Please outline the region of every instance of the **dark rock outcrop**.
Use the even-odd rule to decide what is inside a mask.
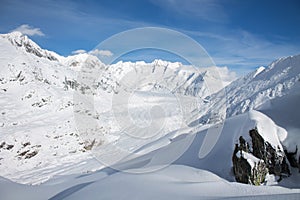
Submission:
[[[237,182],[248,184],[250,179],[251,169],[251,167],[247,160],[241,156],[242,157],[237,157],[236,154],[239,151],[237,146],[236,145],[235,152],[232,158],[233,164],[233,169],[235,176]]]
[[[12,145],[5,143],[7,142],[2,142],[0,145],[0,149],[10,150],[15,146],[11,144]]]
[[[259,185],[263,183],[267,174],[273,174],[278,177],[279,182],[284,176],[289,176],[290,174],[289,166],[287,163],[285,153],[278,147],[274,147],[260,135],[256,128],[249,131],[249,134],[251,138],[251,142],[252,146],[241,136],[239,139],[239,144],[236,143],[232,158],[233,166],[233,171],[237,182],[246,183],[248,184]]]
[[[265,177],[268,173],[268,169],[265,164],[264,160],[256,158],[251,165],[247,158],[250,154],[251,155],[250,147],[249,143],[245,141],[245,140],[241,135],[239,139],[239,144],[236,144],[232,159],[233,165],[233,170],[237,182],[248,184],[259,185],[265,181]]]

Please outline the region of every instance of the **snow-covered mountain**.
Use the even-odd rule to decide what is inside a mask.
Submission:
[[[228,77],[226,69],[201,69],[160,60],[151,63],[139,62],[120,62],[110,65],[105,65],[95,56],[82,54],[64,57],[50,51],[44,50],[26,36],[15,32],[0,35],[0,174],[0,191],[1,199],[18,199],[26,197],[32,199],[94,199],[100,196],[104,199],[136,198],[141,199],[197,199],[204,196],[208,199],[221,198],[245,198],[254,195],[258,198],[299,198],[299,152],[295,150],[300,146],[298,113],[300,69],[300,55],[279,59],[267,67],[260,67],[255,71],[232,82]],[[205,157],[200,156],[201,148],[207,144],[212,144],[211,149]],[[10,180],[21,183],[42,184],[37,186],[19,185]],[[265,186],[257,187],[236,183],[241,182]],[[143,138],[143,133],[151,133],[156,132],[148,138]],[[129,135],[125,132],[129,129],[136,135]],[[223,85],[220,77],[228,82]],[[150,172],[142,174],[135,173]]]
[[[125,90],[123,78],[129,72],[136,71],[137,75],[149,75],[156,78],[149,80],[140,85],[139,91],[151,91],[153,95],[167,91],[171,94],[177,94],[192,98],[199,97],[203,98],[217,90],[221,89],[222,85],[218,85],[214,88],[205,86],[205,81],[214,82],[219,77],[210,76],[208,70],[200,70],[190,66],[158,60],[151,63],[139,62],[134,63],[128,62],[120,62],[106,67],[97,57],[86,54],[81,54],[64,57],[40,47],[26,36],[18,32],[11,33],[0,35],[0,91],[1,95],[0,104],[1,108],[0,123],[0,170],[2,176],[24,183],[35,183],[43,181],[58,173],[57,168],[61,168],[61,171],[70,171],[74,166],[74,162],[79,163],[90,157],[89,145],[95,138],[85,137],[77,133],[78,127],[73,116],[84,116],[96,120],[100,125],[94,130],[89,129],[89,136],[95,133],[101,133],[96,143],[109,142],[120,140],[119,132],[116,124],[112,122],[111,103],[113,95],[118,95],[119,90]],[[87,107],[82,107],[80,100],[74,100],[73,96],[76,92],[83,94],[91,92],[99,105],[95,113]],[[169,106],[170,114],[169,124],[160,136],[178,128],[172,118],[174,109]],[[96,73],[100,74],[88,87],[85,82],[79,80],[85,76],[89,80]],[[139,148],[142,144],[134,144],[127,148]],[[138,108],[132,108],[140,110],[146,106],[142,102]],[[44,176],[38,173],[48,168],[47,172],[43,172]],[[134,98],[139,101],[144,98],[139,96]],[[135,115],[136,119],[140,120],[140,115]],[[151,101],[147,106],[152,106]],[[148,111],[142,110],[142,114]],[[147,114],[144,120],[148,120]]]
[[[260,67],[255,71],[248,74],[234,81],[223,90],[206,98],[210,103],[202,106],[203,110],[200,114],[198,112],[195,118],[199,118],[191,124],[204,123],[202,124],[209,123],[209,117],[217,110],[226,107],[226,114],[227,118],[231,117],[253,110],[258,110],[272,118],[275,122],[284,128],[289,132],[289,135],[284,142],[285,146],[292,152],[296,151],[296,146],[300,147],[300,134],[299,136],[300,125],[297,119],[299,119],[300,115],[298,103],[300,99],[300,66],[300,55],[296,55],[276,60],[267,67]],[[218,96],[224,96],[224,92],[226,95],[226,99],[219,100]],[[299,158],[300,152],[297,152],[297,156]]]
[[[299,65],[300,59],[300,55],[282,58],[274,62],[267,68],[263,67],[259,67],[256,71],[250,73],[232,82],[229,86],[225,87],[223,91],[212,95],[206,98],[209,102],[211,99],[210,107],[205,107],[208,109],[204,111],[207,114],[225,105],[227,108],[226,112],[226,116],[229,117],[243,113],[253,109],[261,109],[269,104],[271,100],[292,93],[297,92],[295,88],[299,87],[300,70]],[[225,94],[227,99],[223,101],[219,101],[217,97]]]
[[[36,55],[37,57],[41,57],[46,58],[50,60],[57,60],[61,57],[59,55],[51,51],[45,50],[40,47],[34,42],[27,37],[29,36],[24,35],[21,33],[16,31],[8,34],[2,34],[1,37],[7,39],[12,45],[17,47],[29,53]]]

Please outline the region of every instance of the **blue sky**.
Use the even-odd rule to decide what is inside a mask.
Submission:
[[[66,56],[79,49],[89,51],[102,41],[119,32],[134,28],[147,27],[162,27],[172,29],[184,33],[202,45],[210,55],[218,66],[227,66],[241,74],[245,73],[260,65],[267,65],[276,58],[300,53],[300,0],[253,0],[249,1],[237,0],[132,0],[125,1],[117,0],[94,0],[76,1],[62,0],[58,1],[42,0],[0,0],[0,33],[6,33],[16,29],[24,31],[42,47]],[[178,59],[166,53],[153,51],[148,54],[148,59],[160,57],[171,60]],[[136,52],[123,57],[129,60],[140,59],[142,55]]]

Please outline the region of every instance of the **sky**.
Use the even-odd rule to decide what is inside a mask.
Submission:
[[[43,48],[54,51],[65,56],[73,54],[92,51],[98,44],[114,35],[134,28],[153,27],[159,27],[179,31],[199,43],[207,52],[218,66],[226,66],[240,74],[244,74],[262,65],[267,65],[274,60],[281,57],[300,53],[300,0],[253,0],[249,1],[239,0],[132,0],[125,1],[121,0],[30,0],[25,1],[19,0],[0,0],[0,33],[6,33],[17,30],[26,34]],[[146,61],[157,58],[174,61],[183,61],[179,57],[165,52],[154,50],[148,50]],[[132,52],[122,56],[124,60],[136,60],[143,59],[144,52]],[[110,56],[115,53],[107,49],[101,49],[98,53],[103,56]],[[171,42],[176,44],[176,40]]]

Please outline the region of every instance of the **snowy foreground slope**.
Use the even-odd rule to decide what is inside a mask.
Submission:
[[[0,119],[0,176],[5,177],[0,179],[0,199],[126,199],[216,199],[223,198],[258,199],[300,199],[300,176],[297,169],[290,167],[292,174],[279,182],[279,177],[268,173],[262,187],[236,183],[232,168],[232,158],[235,147],[241,135],[246,141],[250,141],[249,131],[256,128],[263,139],[280,152],[286,150],[293,152],[299,144],[299,112],[297,112],[299,99],[300,56],[284,58],[273,63],[267,68],[260,68],[256,71],[229,84],[223,91],[221,86],[212,91],[205,87],[205,82],[213,82],[217,78],[207,71],[199,71],[181,64],[162,61],[130,63],[119,63],[107,66],[100,62],[96,57],[83,54],[67,57],[60,56],[53,52],[41,49],[38,45],[19,33],[0,35],[0,104],[1,108]],[[131,139],[120,133],[112,117],[111,96],[123,94],[124,87],[120,78],[133,68],[140,70],[151,68],[152,75],[162,77],[164,85],[158,83],[145,85],[133,97],[134,107],[130,108],[132,119],[142,123],[150,117],[143,110],[159,105],[164,107],[166,125],[161,133],[145,141]],[[78,72],[84,67],[88,71],[95,67],[101,70],[101,75],[93,87],[97,89],[92,94],[98,104],[95,113],[84,107],[78,106],[79,102],[73,99],[74,92],[89,93],[88,89],[76,81]],[[110,152],[111,143],[134,153],[110,167],[105,167],[101,161],[94,158],[95,149],[101,148],[105,151]],[[177,99],[171,98],[173,94],[182,95],[189,100],[199,103],[201,110],[191,110],[192,116],[188,127],[179,127],[180,116],[174,107]],[[96,130],[86,130],[88,137],[98,133],[97,140],[78,135],[73,114],[96,120],[99,125]],[[207,135],[214,133],[214,130],[221,130],[210,152],[204,157],[200,157],[200,149],[207,141]],[[258,163],[258,159],[244,152],[247,162],[254,165]],[[223,116],[216,116],[217,111],[222,110],[225,104],[227,120],[222,121]],[[123,116],[124,109],[118,109],[113,115]],[[165,90],[172,91],[171,95],[162,95]],[[23,185],[15,182],[33,184],[39,185]],[[224,95],[226,90],[226,98],[220,100]]]
[[[247,130],[255,126],[262,130],[271,130],[265,137],[273,137],[275,143],[280,141],[277,135],[283,135],[287,133],[284,130],[278,127],[266,116],[256,111],[251,112],[234,117],[230,119],[226,120],[221,136],[212,152],[205,159],[199,159],[198,155],[199,149],[202,144],[206,131],[204,130],[182,135],[168,142],[163,140],[155,142],[166,144],[163,148],[154,151],[115,167],[124,170],[130,170],[154,167],[158,165],[165,165],[170,152],[176,151],[179,145],[185,144],[192,141],[191,145],[187,149],[180,158],[169,165],[157,171],[146,173],[133,173],[123,172],[109,168],[105,168],[96,172],[79,175],[73,175],[58,177],[52,179],[40,185],[32,186],[20,185],[4,179],[0,181],[0,190],[3,199],[20,199],[25,197],[29,199],[130,199],[217,199],[221,198],[248,199],[299,199],[300,192],[299,185],[299,175],[296,175],[278,185],[273,176],[268,177],[268,184],[274,186],[254,186],[242,184],[234,182],[231,172],[231,157],[233,149],[233,145],[238,139],[240,135],[247,135]]]

